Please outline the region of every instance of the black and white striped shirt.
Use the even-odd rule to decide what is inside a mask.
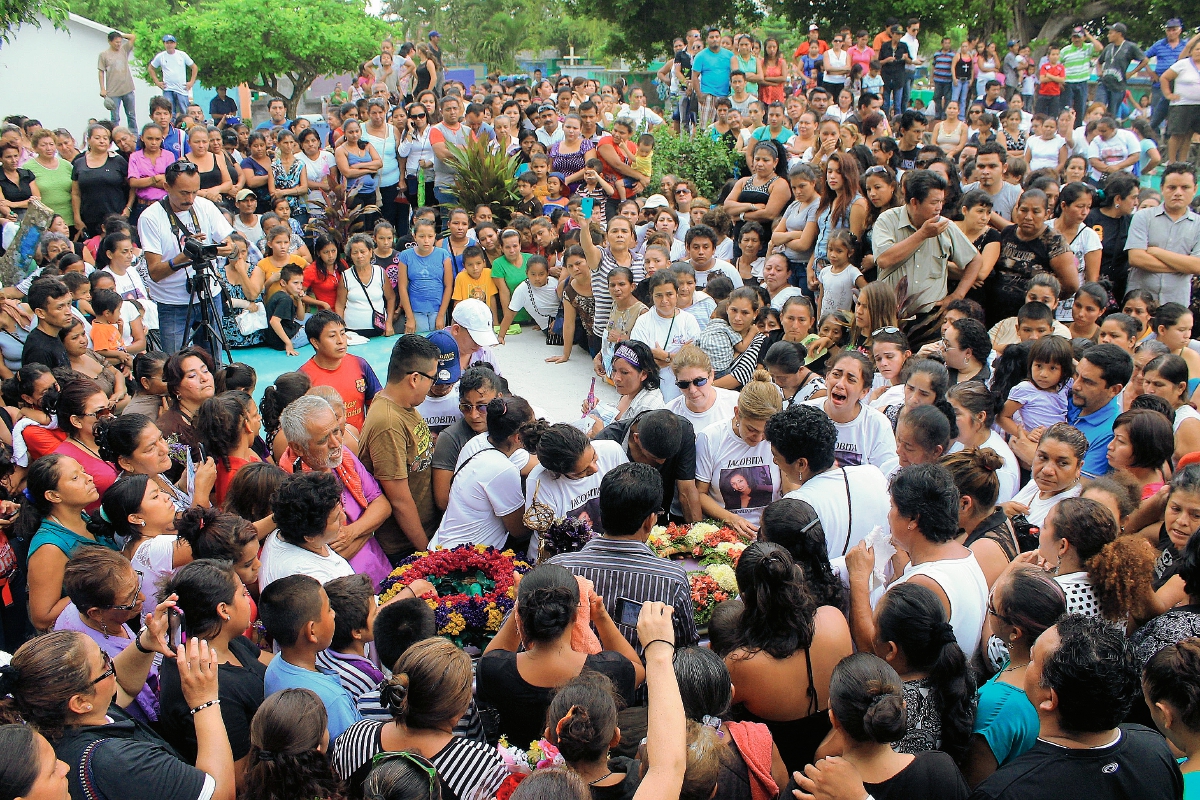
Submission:
[[[446,746],[430,758],[445,789],[449,789],[457,798],[492,797],[508,772],[495,748],[482,743],[454,736]],[[334,742],[330,751],[330,760],[336,773],[348,783],[360,786],[369,771],[370,761],[377,753],[385,752],[380,737],[385,723],[372,720],[361,720],[348,727]]]
[[[603,598],[607,610],[615,621],[617,599],[624,598],[641,603],[655,601],[673,606],[676,642],[680,647],[695,644],[699,639],[695,622],[689,582],[682,564],[658,556],[643,542],[633,539],[599,537],[588,541],[580,551],[556,555],[549,562],[566,567],[574,574],[592,581],[597,594]],[[636,628],[618,624],[618,628],[632,646],[639,647]]]

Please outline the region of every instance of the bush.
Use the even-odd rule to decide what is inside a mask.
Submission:
[[[656,192],[663,174],[673,174],[694,184],[700,195],[715,201],[716,194],[734,174],[735,158],[726,147],[703,133],[693,136],[674,134],[668,126],[662,126],[655,131],[655,146],[653,160],[654,171],[651,186]]]

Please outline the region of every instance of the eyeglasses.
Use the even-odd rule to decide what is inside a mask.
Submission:
[[[473,412],[481,414],[486,413],[489,403],[486,402],[472,404],[470,403],[460,403],[459,406],[460,411],[465,414]]]
[[[104,606],[104,608],[111,610],[131,611],[140,608],[142,599],[141,594],[140,585],[143,578],[143,573],[137,570],[133,570],[138,579],[138,586],[134,591],[132,600],[128,603],[120,605],[112,605]]]
[[[424,373],[420,371],[416,370],[411,370],[405,373],[407,375],[416,374],[421,376],[431,381],[432,382],[436,382],[438,376]]]
[[[873,331],[871,335],[873,337],[883,334],[895,334],[900,332],[899,328],[892,326],[885,326]]]
[[[987,608],[987,613],[992,615],[1006,623],[1011,624],[1008,618],[998,612],[994,606],[994,601],[990,596],[989,598]]]
[[[429,779],[429,793],[431,797],[440,795],[436,792],[438,779],[436,768],[432,763],[419,754],[410,751],[381,752],[373,756],[371,762],[373,768],[389,761],[400,760],[407,762],[426,774]]]
[[[978,109],[973,109],[968,112],[971,115],[977,115],[983,113]]]
[[[106,679],[115,675],[115,667],[111,657],[107,653],[102,651],[103,662],[105,669],[98,677],[90,681],[90,686],[94,686]]]
[[[950,344],[949,340],[943,337],[941,340],[941,343],[944,351],[956,350],[958,348]]]
[[[691,381],[681,380],[676,381],[675,384],[680,390],[685,391],[692,387],[693,385],[697,388],[705,386],[710,380],[706,377],[701,377]]]
[[[112,406],[106,406],[91,412],[79,415],[85,417],[94,417],[98,419],[106,419],[111,418],[114,414],[114,410]]]

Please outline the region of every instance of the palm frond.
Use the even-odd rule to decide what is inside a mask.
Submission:
[[[493,151],[485,139],[467,141],[464,146],[448,145],[449,152],[446,162],[457,174],[454,192],[459,203],[463,208],[472,209],[481,204],[489,204],[498,215],[507,220],[518,199],[516,175],[517,161],[503,153]]]

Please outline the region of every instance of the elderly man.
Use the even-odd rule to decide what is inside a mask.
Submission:
[[[342,428],[334,411],[324,399],[313,395],[305,395],[290,403],[280,416],[281,428],[289,443],[280,460],[280,466],[287,472],[332,472],[341,486],[345,521],[338,536],[329,546],[348,561],[357,573],[369,575],[376,587],[391,572],[391,566],[380,545],[374,538],[374,532],[389,516],[389,504],[379,484],[364,465],[342,443]]]

